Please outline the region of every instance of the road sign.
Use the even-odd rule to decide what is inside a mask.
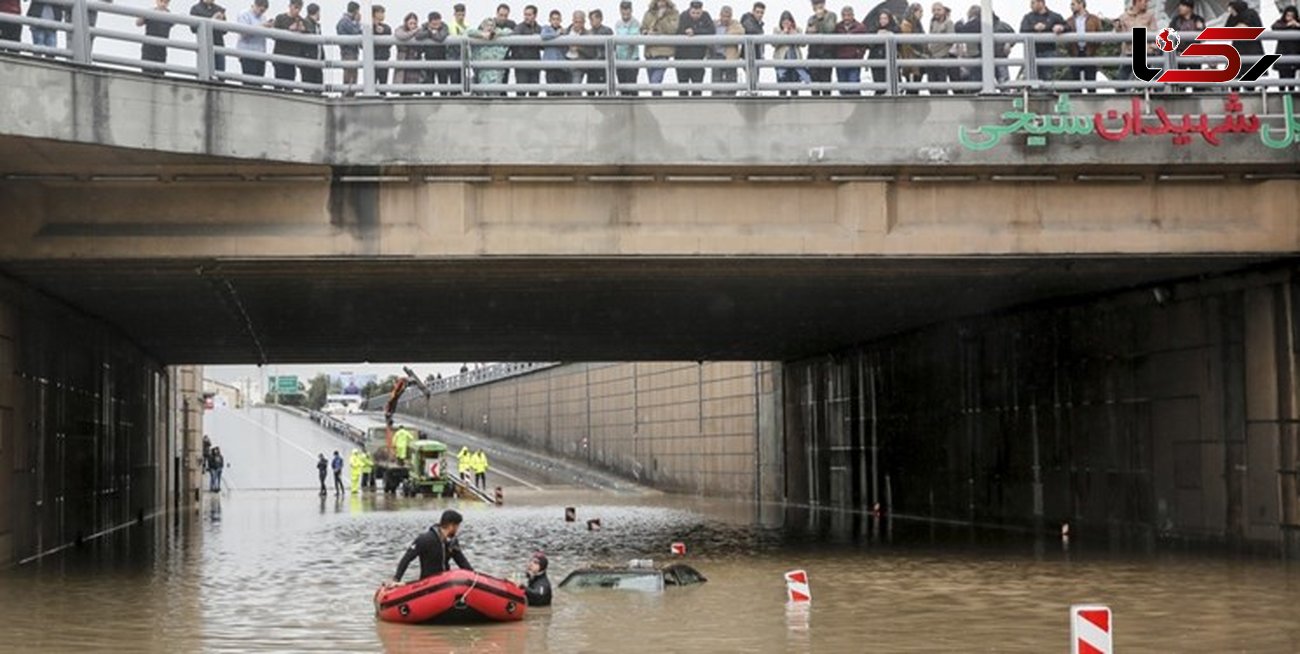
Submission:
[[[792,603],[796,603],[811,602],[810,588],[807,573],[803,570],[795,570],[784,574],[787,583],[788,601]]]
[[[301,393],[297,375],[283,375],[285,376],[269,377],[269,386],[273,389],[273,393],[280,395],[296,395]]]
[[[686,553],[686,547],[685,543],[681,542],[673,542],[670,547],[670,551],[672,555],[679,556],[684,556]]]
[[[1071,654],[1113,654],[1113,626],[1111,610],[1105,605],[1074,605],[1070,607],[1071,625]]]

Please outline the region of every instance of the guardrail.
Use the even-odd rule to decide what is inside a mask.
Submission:
[[[375,36],[367,24],[361,36],[315,35],[125,6],[96,0],[45,0],[66,9],[69,21],[51,21],[0,13],[0,21],[64,33],[65,48],[0,40],[0,51],[9,50],[74,62],[193,78],[205,82],[236,82],[245,85],[345,96],[417,95],[560,96],[579,94],[614,97],[675,91],[682,95],[718,95],[881,94],[1100,90],[1172,90],[1168,85],[1131,79],[1070,79],[1084,67],[1119,68],[1130,65],[1130,56],[1079,57],[1035,50],[1080,43],[1121,44],[1132,42],[1129,33],[1043,34],[994,33],[987,22],[980,33],[827,35],[563,36],[549,40],[534,36],[504,36],[491,39],[451,36],[442,41]],[[99,25],[113,16],[181,28],[182,38],[157,37]],[[227,46],[226,35],[258,37],[298,47],[298,56]],[[505,57],[514,47],[601,55],[595,58],[535,60]],[[698,47],[706,50],[702,57],[646,58],[641,49],[649,46]],[[806,49],[857,46],[870,53],[867,58],[803,58]],[[1300,80],[1269,77],[1231,84],[1238,89],[1296,88]],[[932,44],[974,54],[933,58],[900,55],[900,46],[918,46],[901,52],[927,52]],[[1300,40],[1300,31],[1266,31],[1259,39],[1272,42]],[[152,49],[150,60],[121,56],[122,44]],[[1174,68],[1174,53],[1147,56],[1152,68]],[[1179,66],[1221,64],[1215,57],[1180,57]],[[780,47],[794,47],[798,58],[766,58]],[[651,82],[651,72],[674,70],[674,81]],[[431,47],[457,54],[450,58],[425,58]],[[1300,55],[1286,55],[1273,65],[1300,65]],[[637,58],[617,58],[618,46],[635,48]],[[248,74],[269,63],[276,69],[276,76]],[[538,73],[538,82],[520,83],[519,72]],[[397,47],[399,58],[376,58],[376,52],[388,52]],[[359,58],[343,57],[340,48],[358,49]],[[1243,71],[1260,57],[1242,56]],[[1189,43],[1197,32],[1181,32],[1180,37]],[[180,51],[181,61],[170,61],[170,51]],[[239,60],[241,73],[232,69]]]
[[[425,384],[432,393],[448,392],[490,383],[517,376],[528,374],[561,365],[561,362],[540,362],[518,363],[505,362],[492,364],[440,379],[426,380]],[[366,399],[362,405],[368,410],[382,410],[388,399],[389,394],[381,394]],[[400,407],[422,398],[421,393],[416,389],[408,387],[407,393],[399,403]]]
[[[365,431],[346,422],[318,410],[309,410],[309,418],[323,427],[344,437],[359,446],[363,446],[365,439]]]

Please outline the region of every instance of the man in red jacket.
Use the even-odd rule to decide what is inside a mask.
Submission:
[[[0,22],[0,41],[19,41],[21,37],[21,25],[16,23],[4,22]],[[17,16],[21,14],[21,9],[20,0],[0,0],[0,14],[6,14]]]

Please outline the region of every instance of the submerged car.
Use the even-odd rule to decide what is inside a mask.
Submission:
[[[657,567],[650,561],[632,561],[627,566],[613,567],[594,567],[579,569],[572,572],[559,584],[560,588],[580,589],[595,588],[609,588],[650,592],[660,592],[669,586],[685,586],[703,583],[708,580],[698,571],[685,563],[673,563]]]

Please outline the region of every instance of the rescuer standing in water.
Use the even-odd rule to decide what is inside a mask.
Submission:
[[[395,575],[391,581],[385,582],[386,587],[400,582],[410,563],[418,557],[420,562],[420,580],[450,570],[450,562],[454,561],[461,570],[474,570],[461,550],[457,537],[460,525],[463,519],[461,514],[454,510],[446,510],[442,514],[438,524],[418,536],[408,548],[399,562]]]

